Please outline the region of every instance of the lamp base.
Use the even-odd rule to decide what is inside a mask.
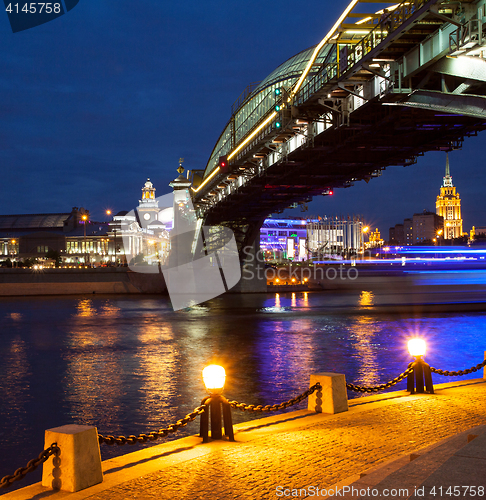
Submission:
[[[434,391],[430,366],[420,357],[417,357],[415,361],[411,364],[413,367],[413,371],[407,377],[407,389],[411,394],[418,393],[423,393],[427,392],[434,395]]]
[[[220,395],[210,395],[202,400],[201,405],[205,405],[205,411],[201,414],[200,425],[200,435],[203,439],[203,443],[209,442],[209,420],[211,420],[211,439],[223,439],[222,426],[222,421],[223,419],[225,435],[229,437],[229,441],[235,442],[232,422],[231,407],[227,399]]]

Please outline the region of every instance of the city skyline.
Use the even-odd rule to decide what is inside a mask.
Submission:
[[[309,1],[307,7],[298,12],[290,2],[279,3],[279,9],[250,2],[245,11],[236,10],[236,4],[213,3],[204,7],[193,3],[168,8],[147,0],[135,13],[130,2],[118,2],[116,8],[110,8],[108,3],[84,0],[67,16],[24,32],[12,34],[6,16],[0,17],[0,36],[4,50],[0,58],[3,76],[0,80],[1,99],[0,160],[4,168],[1,214],[64,212],[75,206],[88,208],[94,220],[103,220],[107,208],[115,212],[136,207],[141,186],[149,176],[161,196],[170,191],[168,184],[177,174],[178,158],[182,156],[188,169],[203,169],[214,145],[230,116],[231,106],[248,84],[264,78],[281,63],[298,52],[318,42],[341,13],[341,5]],[[308,212],[286,211],[283,215],[359,214],[385,234],[389,227],[423,209],[433,210],[445,167],[445,152],[427,153],[409,168],[389,167],[382,176],[367,183],[359,182],[349,189],[336,189],[332,197],[319,197],[310,204]],[[482,202],[484,177],[480,151],[481,137],[466,138],[463,149],[450,153],[451,172],[463,202],[464,231],[486,223],[486,208]],[[248,39],[248,26],[253,24],[256,9],[261,27]],[[310,10],[322,15],[308,16]]]

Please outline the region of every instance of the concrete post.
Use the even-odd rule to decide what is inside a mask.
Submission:
[[[46,448],[56,441],[60,449],[60,455],[50,457],[43,465],[42,486],[72,492],[81,490],[102,482],[103,477],[98,436],[96,427],[77,425],[73,424],[50,429],[45,431],[45,438]]]
[[[345,378],[345,374],[339,374],[324,372],[325,373],[313,374],[310,377],[310,387],[319,381],[323,389],[314,392],[308,397],[308,410],[320,413],[329,413],[333,414],[348,411],[348,404]]]

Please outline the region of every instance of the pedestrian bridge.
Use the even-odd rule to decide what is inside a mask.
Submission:
[[[475,135],[486,127],[486,0],[461,1],[411,0],[397,4],[367,0],[353,0],[318,45],[300,52],[282,64],[260,83],[250,85],[233,105],[231,117],[216,143],[205,169],[192,171],[192,194],[199,218],[207,224],[222,224],[233,228],[241,245],[253,238],[265,217],[288,207],[308,203],[314,196],[331,194],[333,189],[352,186],[353,182],[379,176],[388,165],[411,165],[426,151],[459,149],[465,137]]]

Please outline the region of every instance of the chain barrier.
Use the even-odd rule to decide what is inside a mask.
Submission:
[[[165,428],[145,434],[122,436],[108,436],[98,435],[99,444],[118,445],[142,443],[157,440],[177,431],[194,420],[205,411],[205,404],[198,407],[181,419]],[[277,411],[288,408],[301,402],[317,390],[322,388],[318,382],[300,395],[283,403],[271,405],[252,405],[230,400],[229,404],[232,408],[243,411],[264,412]],[[54,442],[50,447],[42,451],[37,458],[29,461],[26,466],[18,469],[11,475],[4,476],[0,481],[0,488],[8,488],[14,482],[23,478],[28,473],[34,470],[48,459],[51,455],[59,453],[60,449]],[[369,387],[355,385],[351,383],[346,383],[346,388],[356,392],[368,393],[381,391],[397,384],[413,372],[416,362],[411,362],[405,371],[392,380],[382,385]],[[431,372],[446,376],[461,376],[475,372],[486,366],[486,360],[469,369],[457,371],[442,370],[430,367]]]
[[[350,383],[346,383],[347,389],[357,392],[363,392],[361,393],[370,392],[377,392],[386,389],[395,385],[405,378],[411,373],[412,373],[415,365],[415,363],[411,363],[405,372],[402,373],[398,376],[392,380],[385,384],[380,385],[371,387],[359,386]]]
[[[170,425],[166,428],[162,428],[157,431],[153,431],[146,434],[142,433],[137,436],[131,435],[127,437],[121,436],[116,437],[111,435],[107,436],[98,435],[98,440],[100,444],[104,443],[110,445],[116,444],[119,445],[142,443],[149,441],[153,441],[165,437],[171,433],[175,432],[181,428],[186,426],[189,422],[193,421],[204,412],[205,405],[196,408],[190,413],[175,423]]]
[[[456,371],[441,370],[433,367],[430,367],[431,372],[438,373],[436,374],[447,376],[461,376],[476,372],[477,371],[486,366],[486,360],[481,363],[469,369]]]
[[[0,480],[0,488],[7,488],[11,486],[13,482],[23,479],[25,475],[34,470],[41,464],[47,461],[50,456],[54,454],[58,454],[60,452],[60,448],[57,445],[57,443],[53,443],[50,447],[42,451],[36,459],[32,459],[27,463],[26,467],[21,467],[16,470],[14,474],[5,476]]]
[[[269,405],[250,405],[243,403],[239,403],[236,401],[230,401],[229,403],[231,407],[242,411],[267,412],[276,411],[284,409],[292,406],[304,400],[311,394],[317,390],[322,388],[320,383],[318,382],[307,390],[307,391],[296,397],[288,401],[279,404]]]

